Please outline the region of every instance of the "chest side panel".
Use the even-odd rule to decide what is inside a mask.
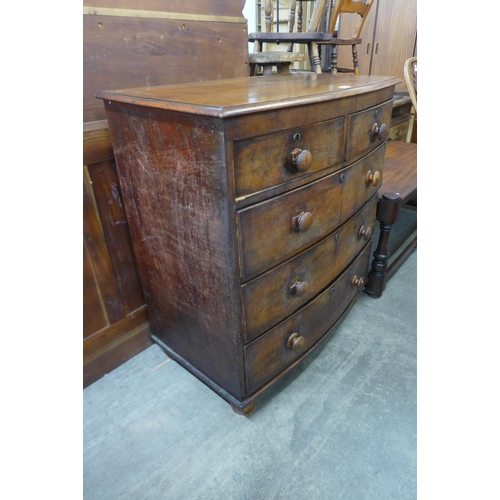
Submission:
[[[225,156],[223,127],[221,120],[117,103],[107,103],[108,118],[133,241],[154,332],[162,342],[238,399],[244,391],[243,385],[238,277],[235,272],[237,261],[232,197],[228,196],[228,178]]]

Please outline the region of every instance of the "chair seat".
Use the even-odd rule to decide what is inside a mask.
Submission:
[[[363,43],[361,38],[343,38],[333,37],[328,40],[324,41],[322,40],[317,42],[318,44],[327,45],[355,45]]]
[[[254,63],[262,65],[267,64],[302,62],[307,60],[307,56],[305,53],[297,52],[275,51],[268,52],[260,52],[250,53],[249,56],[250,64]]]
[[[273,42],[279,43],[282,42],[307,43],[313,42],[330,41],[332,37],[331,33],[313,32],[307,32],[293,33],[285,32],[281,33],[265,32],[255,32],[248,35],[248,41]]]

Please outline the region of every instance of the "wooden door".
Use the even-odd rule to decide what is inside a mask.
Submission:
[[[403,68],[405,60],[413,56],[416,44],[417,28],[417,0],[378,0],[378,4],[372,62],[370,75],[393,76],[400,78],[403,82],[396,87],[397,91],[405,90]]]

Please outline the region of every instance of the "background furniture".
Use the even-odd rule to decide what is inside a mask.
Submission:
[[[358,76],[355,83],[349,75],[315,75],[300,73],[285,77],[247,78],[107,92],[99,94],[105,103],[130,227],[156,342],[171,356],[241,412],[251,411],[256,396],[295,365],[323,339],[352,304],[367,278],[378,190],[383,173],[384,146],[392,110],[392,99],[396,78]]]
[[[392,141],[388,141],[386,146],[383,181],[378,193],[377,218],[380,224],[380,231],[365,291],[369,295],[374,298],[380,298],[388,281],[417,246],[417,236],[415,229],[392,255],[389,251],[389,242],[392,229],[398,218],[400,210],[403,206],[417,197],[417,147],[415,143]]]
[[[360,74],[357,51],[356,46],[362,43],[361,35],[364,25],[374,0],[335,0],[331,8],[328,21],[329,27],[328,31],[332,34],[332,41],[327,45],[331,50],[331,73],[336,75],[339,71],[346,72],[352,72],[356,75]],[[341,46],[351,46],[352,56],[352,69],[346,68],[338,68],[337,64],[338,54],[338,48]],[[350,33],[344,37],[340,37],[336,27],[341,15],[345,18],[350,15],[355,16],[355,20],[350,19],[354,24]]]
[[[305,53],[301,52],[293,52],[293,44],[290,44],[287,51],[262,51],[262,43],[257,39],[254,44],[255,52],[249,53],[250,71],[250,76],[255,76],[260,68],[262,68],[264,77],[272,74],[273,67],[277,67],[277,73],[289,73],[290,67],[293,63],[305,61],[307,58]],[[265,0],[265,21],[266,33],[273,32],[273,18],[273,4],[272,0]],[[297,4],[296,0],[289,1],[288,18],[288,33],[294,32]],[[297,27],[297,32],[302,32],[302,2],[299,0],[299,7]],[[279,17],[280,7],[278,3],[277,10],[277,32],[279,32]]]
[[[416,142],[417,132],[417,57],[413,57],[405,61],[404,68],[404,75],[405,81],[411,101],[413,108],[411,112],[412,119],[411,124],[411,130],[409,134],[410,140],[412,142]]]
[[[396,92],[405,92],[406,88],[403,71],[404,63],[408,58],[417,55],[417,0],[374,0],[371,10],[363,27],[362,41],[357,50],[360,74],[375,75],[394,75],[403,81],[396,88]],[[343,38],[351,35],[356,21],[354,17],[340,15],[339,36]],[[338,66],[343,67],[349,67],[352,63],[352,54],[348,47],[339,47],[338,56]],[[329,65],[326,59],[324,64]]]
[[[149,0],[134,8],[125,0],[84,0],[83,13],[83,276],[84,291],[83,316],[83,335],[84,387],[152,344],[149,335],[149,319],[130,236],[103,104],[95,96],[100,90],[248,76],[247,22],[242,13],[245,0],[222,2],[215,0],[199,0],[187,3],[180,0],[161,1]]]
[[[264,67],[270,67],[283,64],[283,60],[286,56],[281,52],[272,51],[265,53],[263,44],[274,42],[286,44],[287,48],[286,52],[293,54],[293,48],[295,44],[305,44],[307,47],[311,70],[316,73],[321,74],[321,68],[318,45],[318,42],[330,39],[331,37],[327,32],[321,31],[320,27],[325,11],[327,0],[316,0],[311,18],[305,31],[293,31],[295,25],[294,21],[295,17],[295,1],[290,2],[290,17],[289,30],[286,32],[273,32],[271,15],[272,11],[272,0],[265,0],[266,24],[266,32],[254,32],[249,34],[248,40],[255,43],[255,52],[250,54],[250,62],[253,68],[257,65],[264,65]],[[286,66],[287,72],[290,63],[298,61],[299,54],[290,57],[289,62]],[[302,25],[299,25],[300,29],[302,29]]]

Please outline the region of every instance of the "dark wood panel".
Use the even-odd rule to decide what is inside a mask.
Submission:
[[[89,166],[89,170],[94,194],[99,211],[101,223],[114,272],[124,313],[127,314],[137,309],[145,303],[132,244],[118,177],[114,161],[106,161]]]
[[[143,330],[149,326],[147,308],[144,304],[139,309],[120,319],[120,320],[105,328],[96,332],[92,335],[84,340],[83,344],[84,348],[84,357],[83,355],[84,365],[99,357],[108,351],[119,345],[127,339],[133,336],[138,332]]]
[[[159,110],[113,103],[107,107],[111,138],[114,146],[119,176],[140,273],[151,314],[152,331],[168,346],[234,396],[240,398],[244,395],[243,377],[234,375],[243,372],[242,352],[235,341],[228,342],[228,335],[241,336],[238,276],[227,271],[237,268],[238,258],[235,237],[236,229],[230,199],[223,144],[222,120]]]
[[[100,332],[91,338],[92,345],[84,345],[84,351],[88,354],[84,357],[83,376],[83,385],[86,387],[151,345],[152,341],[150,337],[149,322],[145,319],[147,316],[144,310],[143,313],[139,312],[140,321],[137,321],[137,316],[131,315],[124,318],[119,322]],[[101,349],[95,349],[100,345]]]
[[[92,265],[85,240],[83,243],[83,337],[85,338],[109,324],[105,312],[104,306],[101,301],[97,283],[92,266]]]
[[[84,15],[83,24],[83,68],[84,90],[83,100],[84,122],[88,122],[106,119],[103,103],[94,97],[99,91],[137,87],[154,86],[203,80],[241,77],[249,75],[248,56],[248,45],[246,39],[246,24],[209,22],[182,21],[125,17]]]
[[[103,232],[89,174],[87,167],[84,167],[83,198],[83,225],[85,241],[87,245],[102,299],[110,323],[114,323],[126,315],[122,305],[118,286],[115,277],[111,258]],[[92,311],[84,311],[84,314],[92,314]]]
[[[114,155],[111,142],[109,138],[109,132],[107,121],[93,122],[100,127],[96,130],[84,131],[83,142],[83,165],[89,165],[101,162],[106,160],[110,160],[114,159]]]

